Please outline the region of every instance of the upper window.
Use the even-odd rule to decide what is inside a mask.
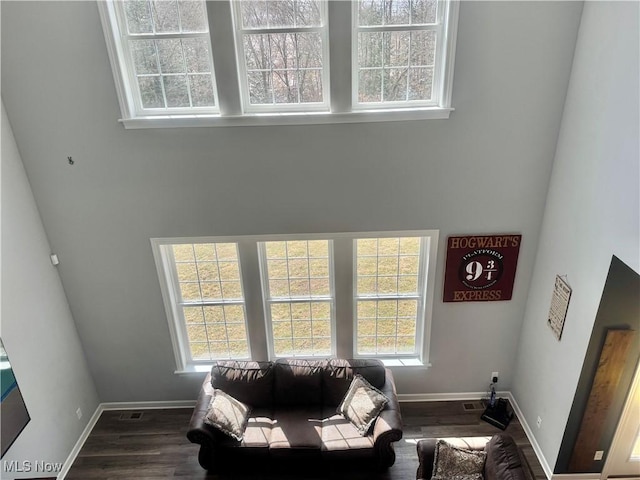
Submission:
[[[217,113],[216,89],[206,8],[203,0],[125,0],[105,3],[111,13],[114,41],[119,57],[125,95],[124,99],[132,116],[144,115],[148,116],[187,113]]]
[[[354,104],[360,108],[373,106],[382,107],[437,105],[439,99],[437,84],[439,76],[435,70],[437,66],[442,68],[442,62],[436,63],[436,59],[444,57],[444,52],[438,52],[437,48],[443,36],[443,15],[444,5],[436,0],[360,0],[354,3],[354,54],[354,69],[355,93]]]
[[[245,111],[286,111],[328,109],[328,44],[326,12],[326,2],[314,0],[278,1],[245,1],[235,1],[236,43],[242,89],[243,107]]]
[[[423,118],[447,118],[451,109],[451,93],[457,21],[458,2],[451,0],[354,0],[348,1],[306,0],[108,0],[98,2],[125,124],[129,127],[188,125],[226,125],[265,124],[265,114],[271,123],[316,123]],[[329,18],[340,19],[335,25],[329,25]],[[307,115],[316,112],[336,115]],[[217,83],[213,66],[219,74]]]

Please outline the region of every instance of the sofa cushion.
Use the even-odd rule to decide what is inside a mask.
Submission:
[[[272,362],[238,361],[218,361],[213,366],[211,372],[211,383],[214,388],[220,389],[242,402],[253,407],[270,407],[273,402],[273,394],[274,372]]]
[[[241,441],[244,434],[250,411],[249,407],[221,390],[215,389],[208,409],[204,419],[204,422],[236,440]]]
[[[387,397],[377,389],[369,384],[361,375],[357,374],[354,378],[342,402],[338,407],[337,412],[341,414],[354,425],[362,436],[366,435],[376,418],[388,402]]]
[[[325,407],[323,409],[322,435],[322,450],[329,452],[358,449],[362,449],[371,450],[371,455],[373,455],[373,448],[374,444],[372,435],[362,436],[355,426],[341,414],[336,413],[333,407]]]
[[[269,446],[270,450],[287,449],[315,449],[320,450],[321,446],[322,410],[320,406],[302,406],[297,408],[275,407],[273,415],[273,419],[270,442]]]
[[[246,426],[241,443],[217,431],[215,433],[216,442],[225,447],[268,448],[271,437],[273,411],[269,408],[256,408],[251,410]]]
[[[386,373],[384,365],[379,359],[330,359],[326,367],[323,372],[323,388],[324,404],[327,405],[337,406],[343,399],[355,375],[360,374],[373,386],[382,390],[386,380]]]
[[[454,446],[443,440],[438,440],[435,447],[433,473],[432,480],[447,480],[451,479],[462,480],[482,480],[486,455],[485,451],[469,450]]]
[[[495,434],[487,444],[486,448],[487,456],[485,466],[485,478],[488,480],[496,479],[513,480],[521,480],[526,479],[524,472],[517,445],[511,436],[504,434]]]
[[[274,386],[274,395],[275,405],[280,406],[294,406],[317,405],[322,403],[322,372],[326,365],[326,361],[313,361],[298,359],[278,359],[274,364],[275,379]]]

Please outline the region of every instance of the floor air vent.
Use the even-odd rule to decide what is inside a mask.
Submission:
[[[143,412],[138,412],[134,411],[132,412],[126,412],[121,414],[119,418],[122,421],[136,421],[141,420],[142,416],[143,416]]]
[[[463,407],[464,411],[480,411],[484,410],[484,407],[481,402],[477,401],[479,402],[465,402],[463,403]]]

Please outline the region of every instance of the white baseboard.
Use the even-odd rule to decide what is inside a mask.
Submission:
[[[180,401],[155,401],[133,402],[110,402],[100,403],[96,409],[64,463],[62,468],[57,476],[57,480],[64,480],[76,458],[100,417],[102,412],[112,410],[162,409],[181,408],[193,408],[195,405],[195,400],[184,400]]]
[[[66,476],[80,451],[93,429],[99,418],[102,412],[101,404],[100,403],[89,420],[76,443],[69,454],[56,478],[59,480],[63,480]]]
[[[461,393],[433,393],[411,394],[397,394],[399,403],[408,402],[418,402],[441,401],[479,400],[487,396],[487,392],[465,392]],[[505,395],[505,392],[496,392],[497,395]]]
[[[600,480],[602,474],[594,473],[581,473],[579,474],[554,474],[551,478],[551,480]],[[624,478],[619,480],[625,480]]]
[[[548,463],[538,443],[532,430],[526,420],[524,415],[510,391],[503,395],[507,397],[524,431],[531,444],[547,478],[555,480],[557,478],[553,475],[553,471]],[[587,477],[580,477],[580,480],[587,480]],[[575,480],[577,480],[577,477],[571,477]],[[600,478],[599,474],[596,478]]]
[[[194,400],[181,400],[177,401],[153,401],[131,402],[107,402],[101,403],[102,409],[103,411],[116,410],[125,410],[148,409],[161,409],[184,408],[191,408],[195,407],[196,401]]]

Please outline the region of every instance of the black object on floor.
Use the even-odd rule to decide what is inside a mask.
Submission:
[[[513,413],[508,410],[506,400],[501,398],[496,401],[493,407],[490,404],[485,410],[481,417],[481,419],[503,430],[505,430],[513,417]]]

